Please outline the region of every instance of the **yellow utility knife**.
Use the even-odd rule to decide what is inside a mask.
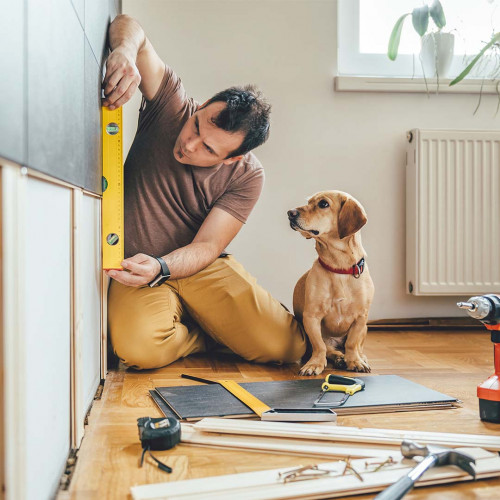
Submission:
[[[358,378],[349,377],[331,374],[326,376],[326,378],[322,385],[322,389],[318,398],[314,403],[314,406],[322,406],[335,407],[343,405],[347,400],[351,396],[357,392],[363,390],[365,386],[364,381]],[[345,394],[344,398],[338,402],[321,402],[322,398],[328,392],[341,392]]]

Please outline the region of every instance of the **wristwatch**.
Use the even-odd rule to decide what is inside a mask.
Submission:
[[[161,269],[159,273],[152,281],[148,283],[149,287],[153,287],[158,286],[162,284],[169,279],[171,275],[168,267],[166,263],[161,257],[151,256],[152,257],[158,261],[161,267]]]

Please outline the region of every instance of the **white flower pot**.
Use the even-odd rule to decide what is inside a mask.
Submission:
[[[421,40],[421,47],[420,56],[424,73],[426,78],[434,78],[432,77],[446,78],[450,69],[453,58],[454,50],[454,34],[450,33],[435,32],[424,35]]]

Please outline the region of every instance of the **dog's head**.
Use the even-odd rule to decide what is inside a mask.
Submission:
[[[317,238],[327,234],[331,237],[335,238],[342,239],[357,232],[366,224],[367,220],[366,212],[362,206],[358,201],[348,194],[340,191],[322,191],[310,197],[307,204],[287,212],[291,228],[300,232],[305,238]]]

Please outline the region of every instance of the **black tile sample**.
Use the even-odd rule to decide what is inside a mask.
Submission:
[[[432,409],[432,404],[455,403],[457,399],[395,375],[380,375],[360,377],[365,383],[365,389],[352,395],[341,407],[332,408],[337,412],[350,409],[372,407],[375,414],[380,407],[399,406],[402,411],[406,405],[429,405],[428,409]],[[156,391],[180,419],[193,419],[216,416],[245,415],[252,414],[246,406],[219,384],[199,385],[164,387],[155,387]],[[312,408],[319,395],[324,378],[280,381],[241,383],[242,387],[272,408],[278,409],[291,408]],[[343,394],[339,392],[326,394],[322,401],[336,404],[343,398]]]

